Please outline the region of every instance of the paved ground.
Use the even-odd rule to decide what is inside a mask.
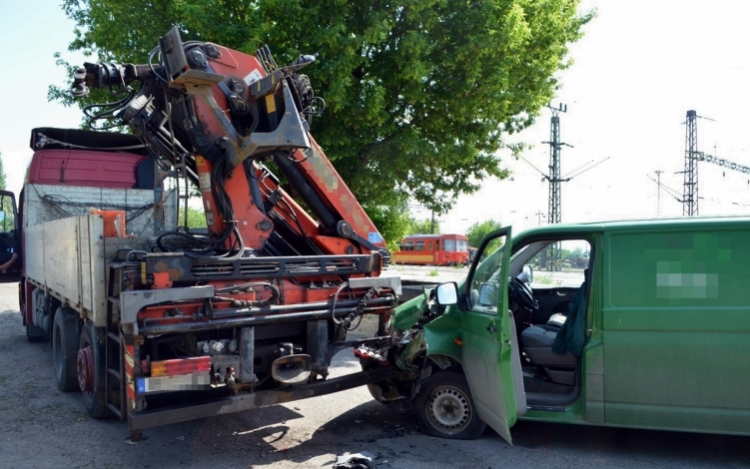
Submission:
[[[397,265],[395,266],[390,266],[385,270],[383,275],[392,276],[398,276],[407,281],[415,281],[433,283],[439,284],[444,282],[455,281],[457,282],[465,278],[469,271],[469,267],[442,267],[426,266],[404,265]],[[576,271],[555,272],[539,271],[535,271],[532,286],[534,288],[571,287],[578,287],[583,281],[583,272],[580,270]]]
[[[413,421],[393,413],[371,399],[365,388],[243,413],[151,429],[147,433],[150,441],[134,446],[125,444],[126,424],[115,420],[94,421],[87,416],[79,393],[59,393],[54,383],[49,344],[28,344],[16,305],[16,284],[0,285],[0,468],[168,468],[172,467],[217,468],[330,468],[337,455],[365,450],[377,451],[382,455],[379,468],[429,469],[452,468],[560,468],[598,467],[625,468],[750,467],[750,438],[595,428],[521,422],[513,430],[515,446],[510,446],[489,430],[477,441],[450,441],[428,437],[416,431]],[[345,350],[336,359],[336,373],[344,373],[358,367]]]

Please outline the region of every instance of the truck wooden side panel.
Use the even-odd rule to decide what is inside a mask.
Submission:
[[[26,231],[26,270],[28,279],[63,301],[86,317],[94,321],[100,327],[106,325],[106,292],[104,252],[103,221],[101,215],[86,215],[55,220],[28,227]]]

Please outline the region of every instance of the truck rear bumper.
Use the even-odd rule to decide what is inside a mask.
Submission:
[[[236,396],[229,396],[198,404],[189,404],[172,406],[155,409],[149,409],[139,412],[132,412],[128,414],[128,427],[131,435],[138,434],[148,428],[213,416],[238,412],[337,392],[368,384],[383,381],[390,378],[393,372],[393,366],[385,366],[310,384],[291,386],[280,389],[241,394]]]

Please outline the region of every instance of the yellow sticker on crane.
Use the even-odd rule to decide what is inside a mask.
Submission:
[[[273,94],[270,94],[265,97],[267,110],[268,114],[276,112],[275,99]]]

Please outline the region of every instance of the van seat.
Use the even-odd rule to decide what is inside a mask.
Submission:
[[[534,365],[546,367],[576,367],[576,357],[567,351],[564,355],[556,354],[551,350],[559,328],[553,326],[541,325],[537,325],[526,328],[521,334],[521,341],[524,351],[529,359]]]
[[[551,315],[546,324],[546,326],[551,326],[557,328],[561,328],[565,322],[567,318],[566,314],[559,313],[555,313]]]

